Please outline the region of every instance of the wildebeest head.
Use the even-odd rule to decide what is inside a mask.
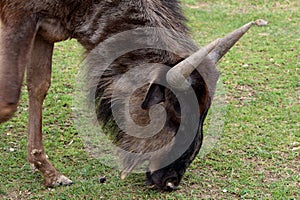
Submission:
[[[140,65],[139,58],[134,54],[129,55],[115,62],[100,80],[95,96],[100,101],[96,101],[98,120],[109,126],[118,125],[117,133],[114,137],[119,148],[124,169],[122,174],[123,178],[145,160],[149,161],[147,176],[148,184],[153,185],[162,190],[171,190],[177,188],[187,168],[198,153],[202,144],[202,136],[203,123],[211,103],[215,90],[219,74],[216,68],[216,64],[219,60],[240,38],[254,24],[251,22],[233,32],[224,38],[219,39],[204,47],[195,53],[172,66],[166,66],[159,64],[152,64],[151,66],[129,67],[123,75],[117,74],[122,71],[121,64]],[[145,79],[145,85],[139,82]],[[155,56],[155,51],[151,53]]]

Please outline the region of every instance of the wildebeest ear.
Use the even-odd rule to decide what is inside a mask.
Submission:
[[[143,110],[144,109],[148,109],[152,106],[156,104],[158,104],[164,101],[165,101],[165,87],[155,83],[152,83],[149,88],[146,95],[144,100],[141,106]]]

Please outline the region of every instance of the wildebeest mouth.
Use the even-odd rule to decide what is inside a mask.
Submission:
[[[181,177],[179,175],[176,171],[172,171],[166,173],[166,175],[164,170],[159,170],[152,173],[148,172],[147,173],[147,185],[148,185],[162,191],[172,191],[178,189]]]

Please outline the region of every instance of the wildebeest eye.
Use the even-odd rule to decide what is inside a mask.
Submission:
[[[181,109],[180,105],[178,101],[176,101],[173,105],[175,112],[178,112],[176,113],[181,114]]]

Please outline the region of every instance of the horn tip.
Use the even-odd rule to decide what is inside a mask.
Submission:
[[[269,24],[269,22],[263,19],[258,19],[253,23],[257,26],[265,26]]]

